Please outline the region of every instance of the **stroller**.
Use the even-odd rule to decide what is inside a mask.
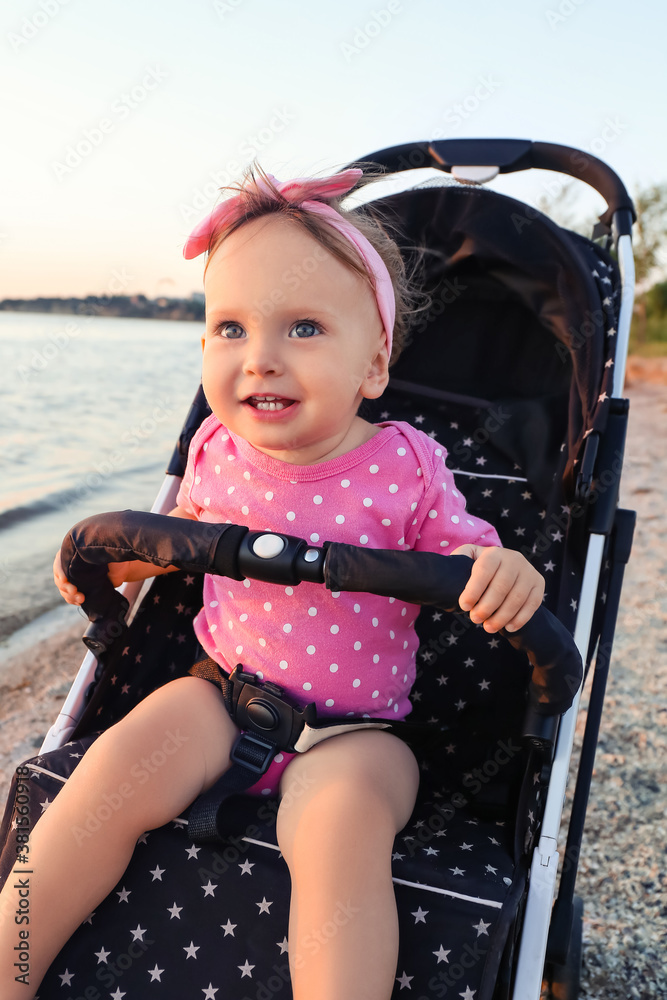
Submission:
[[[547,578],[545,602],[525,637],[490,636],[455,609],[465,579],[440,567],[458,560],[421,553],[372,553],[335,545],[335,580],[327,579],[322,551],[285,535],[280,573],[324,581],[333,589],[372,590],[420,602],[418,668],[409,721],[427,726],[430,736],[420,744],[421,788],[412,818],[396,838],[392,862],[401,931],[394,997],[534,1000],[578,996],[583,904],[573,891],[624,569],[631,547],[635,514],[617,507],[629,401],[621,398],[633,295],[632,203],[614,171],[587,153],[548,143],[494,139],[423,142],[386,149],[364,158],[393,173],[428,167],[441,171],[439,179],[381,199],[407,256],[422,247],[429,311],[417,325],[381,399],[365,406],[367,420],[408,420],[443,444],[470,511],[495,525],[505,546],[520,549]],[[223,803],[223,827],[194,839],[191,814],[141,837],[123,879],[57,955],[39,990],[39,1000],[78,1000],[199,997],[238,1000],[290,1000],[287,953],[289,875],[274,838],[277,801],[237,795]],[[84,574],[103,594],[85,639],[90,650],[39,755],[17,768],[2,826],[1,879],[18,869],[16,831],[36,822],[97,735],[165,681],[188,673],[198,650],[191,623],[201,604],[201,571],[268,573],[256,533],[188,522],[188,535],[160,548],[163,520],[144,514],[92,517],[67,538]],[[608,203],[591,240],[560,228],[536,209],[479,186],[499,174],[533,168],[556,170],[589,182]],[[94,553],[121,533],[124,559],[137,546],[184,569],[109,593]],[[592,687],[557,898],[558,836],[581,690],[581,660]],[[190,410],[152,512],[163,515],[173,507],[190,439],[209,411],[200,389]],[[351,918],[343,902],[319,932],[318,947]],[[88,814],[91,833],[105,817]]]

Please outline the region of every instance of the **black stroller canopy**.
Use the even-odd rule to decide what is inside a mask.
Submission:
[[[600,371],[605,372],[605,329],[613,326],[612,287],[614,264],[608,253],[576,234],[562,229],[535,209],[493,191],[457,185],[442,187],[426,187],[392,196],[380,202],[399,231],[403,247],[423,247],[424,288],[432,295],[431,307],[416,322],[411,342],[392,370],[394,388],[408,382],[412,393],[418,385],[433,402],[450,394],[469,396],[471,405],[497,405],[503,401],[518,420],[509,420],[494,436],[494,443],[504,450],[548,492],[553,470],[531,468],[531,456],[543,454],[545,439],[552,460],[561,446],[570,417],[567,464],[570,475],[586,431],[605,417],[599,413]],[[595,281],[608,281],[609,297],[604,303],[604,286]]]

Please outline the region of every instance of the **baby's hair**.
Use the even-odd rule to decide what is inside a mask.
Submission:
[[[246,214],[230,223],[224,223],[216,228],[211,235],[207,265],[216,249],[234,232],[249,221],[273,214],[289,219],[300,225],[327,250],[347,267],[362,277],[374,291],[372,279],[357,249],[322,216],[292,203],[285,198],[258,164],[254,163],[247,168],[240,183],[222,188],[242,197]],[[390,365],[395,362],[408,341],[410,319],[425,308],[424,296],[413,280],[415,267],[408,273],[405,262],[397,244],[386,230],[389,222],[381,217],[376,205],[372,207],[372,213],[365,207],[352,211],[341,208],[340,199],[316,197],[312,200],[320,200],[330,205],[347,221],[358,229],[378,253],[387,268],[394,291],[396,310]],[[380,177],[376,166],[375,173],[366,173],[354,190]],[[258,178],[272,190],[272,195],[264,193],[256,182]]]

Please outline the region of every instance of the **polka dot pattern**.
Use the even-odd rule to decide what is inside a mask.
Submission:
[[[444,462],[444,449],[426,435],[404,424],[387,424],[358,449],[319,466],[295,466],[278,462],[225,433],[214,416],[206,419],[195,436],[177,503],[200,520],[246,524],[250,529],[292,533],[318,546],[324,538],[372,548],[425,550],[441,553],[466,542],[498,543],[494,532],[486,523],[469,515]],[[194,625],[203,647],[229,670],[238,662],[257,675],[277,683],[303,703],[314,701],[322,714],[403,718],[411,709],[408,696],[415,677],[417,640],[413,627],[419,608],[387,597],[329,591],[317,584],[281,587],[255,580],[238,581],[206,576],[204,586],[204,606]]]

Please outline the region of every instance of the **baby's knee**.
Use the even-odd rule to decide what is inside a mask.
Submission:
[[[284,773],[281,785],[282,798],[278,815],[278,838],[284,854],[302,835],[319,841],[351,835],[360,830],[390,839],[407,823],[414,806],[419,780],[419,770],[414,756],[406,744],[389,734],[378,732],[357,732],[325,741],[303,756],[295,758]]]

